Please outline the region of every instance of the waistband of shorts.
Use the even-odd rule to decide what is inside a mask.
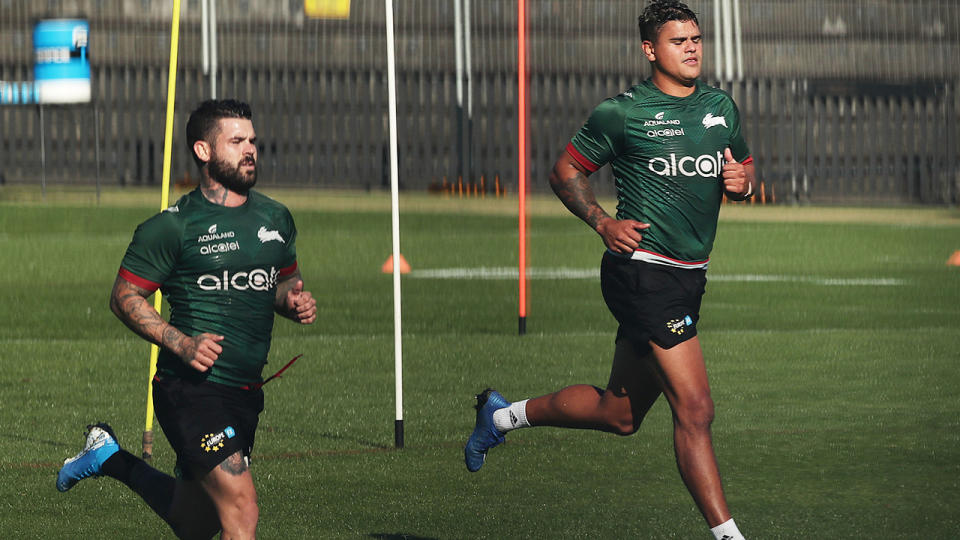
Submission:
[[[185,378],[173,376],[162,376],[156,373],[152,381],[160,384],[169,383],[175,381],[184,384],[196,386],[203,386],[220,389],[227,392],[240,391],[251,391],[260,390],[261,384],[252,384],[241,386],[230,385],[208,380],[204,378]]]
[[[654,252],[648,250],[638,249],[629,255],[614,252],[608,249],[607,253],[616,257],[677,268],[706,270],[709,263],[709,258],[705,260],[692,262],[682,261]]]

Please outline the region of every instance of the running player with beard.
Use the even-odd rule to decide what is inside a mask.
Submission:
[[[605,390],[591,385],[573,385],[540,397],[510,403],[491,388],[478,395],[476,424],[464,450],[468,471],[480,470],[488,450],[502,442],[506,432],[523,427],[547,426],[601,430],[625,436],[635,433],[655,401],[663,394],[672,410],[676,460],[682,479],[717,540],[743,539],[727,507],[711,439],[714,406],[696,326],[722,197],[742,200],[751,197],[755,185],[752,158],[740,130],[739,112],[728,94],[699,82],[703,44],[697,16],[684,4],[671,0],[654,0],[639,18],[643,52],[653,68],[652,78],[598,105],[555,164],[549,182],[564,205],[599,234],[606,248],[601,265],[601,289],[608,307],[619,323],[611,372]],[[608,162],[616,179],[618,202],[616,218],[610,216],[597,202],[587,177]]]
[[[250,106],[234,100],[205,101],[191,114],[186,128],[188,148],[201,171],[201,185],[171,207],[139,225],[123,259],[110,299],[111,310],[133,331],[161,348],[153,391],[156,416],[178,459],[174,476],[164,474],[120,447],[108,424],[90,425],[83,452],[67,460],[57,476],[57,489],[65,492],[86,477],[109,476],[129,485],[181,538],[210,538],[220,530],[224,539],[254,538],[259,514],[257,496],[249,465],[259,414],[263,410],[262,371],[267,361],[275,312],[302,325],[316,320],[316,300],[304,289],[296,258],[296,226],[286,207],[251,189],[256,184],[257,150]],[[169,323],[163,319],[146,299],[159,288],[172,306]]]

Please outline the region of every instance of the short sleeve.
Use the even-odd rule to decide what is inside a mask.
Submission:
[[[749,148],[742,135],[741,128],[740,113],[735,103],[732,98],[728,98],[728,103],[731,110],[730,117],[732,118],[729,143],[732,155],[739,162],[743,162],[751,156]]]
[[[281,265],[280,275],[283,276],[291,274],[297,269],[296,240],[297,236],[297,231],[295,223],[288,209],[284,209],[284,227],[287,233],[286,235],[289,240],[285,245],[287,250],[284,255],[284,259]]]
[[[126,279],[143,288],[152,289],[158,288],[172,272],[181,250],[181,227],[171,212],[162,212],[138,226],[122,260],[120,273]],[[138,278],[144,282],[137,282]]]
[[[621,105],[614,99],[607,99],[595,108],[586,122],[574,136],[567,147],[568,153],[589,171],[593,172],[614,159],[621,153],[624,139],[624,111]]]

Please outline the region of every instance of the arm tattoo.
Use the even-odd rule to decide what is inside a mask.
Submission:
[[[601,219],[609,216],[597,202],[595,196],[587,178],[582,172],[576,171],[572,177],[562,178],[555,171],[551,174],[550,183],[556,195],[571,212],[588,224],[591,228],[596,229],[597,225]]]
[[[219,465],[220,469],[228,473],[233,476],[238,476],[248,470],[247,462],[242,453],[238,451],[228,457]]]
[[[124,324],[138,335],[150,342],[161,346],[179,354],[184,345],[185,335],[162,318],[146,299],[152,292],[135,285],[118,276],[115,282],[110,302],[111,309]]]

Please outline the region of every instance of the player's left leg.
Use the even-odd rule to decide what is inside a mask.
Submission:
[[[714,418],[714,407],[699,339],[694,337],[668,349],[663,348],[651,342],[655,360],[653,366],[673,413],[675,452],[678,468],[684,482],[710,527],[716,527],[729,521],[731,517],[724,494],[711,436],[711,425]]]
[[[222,528],[222,539],[238,540],[254,538],[259,515],[257,495],[250,470],[242,452],[235,452],[201,479],[200,483],[212,501]]]

